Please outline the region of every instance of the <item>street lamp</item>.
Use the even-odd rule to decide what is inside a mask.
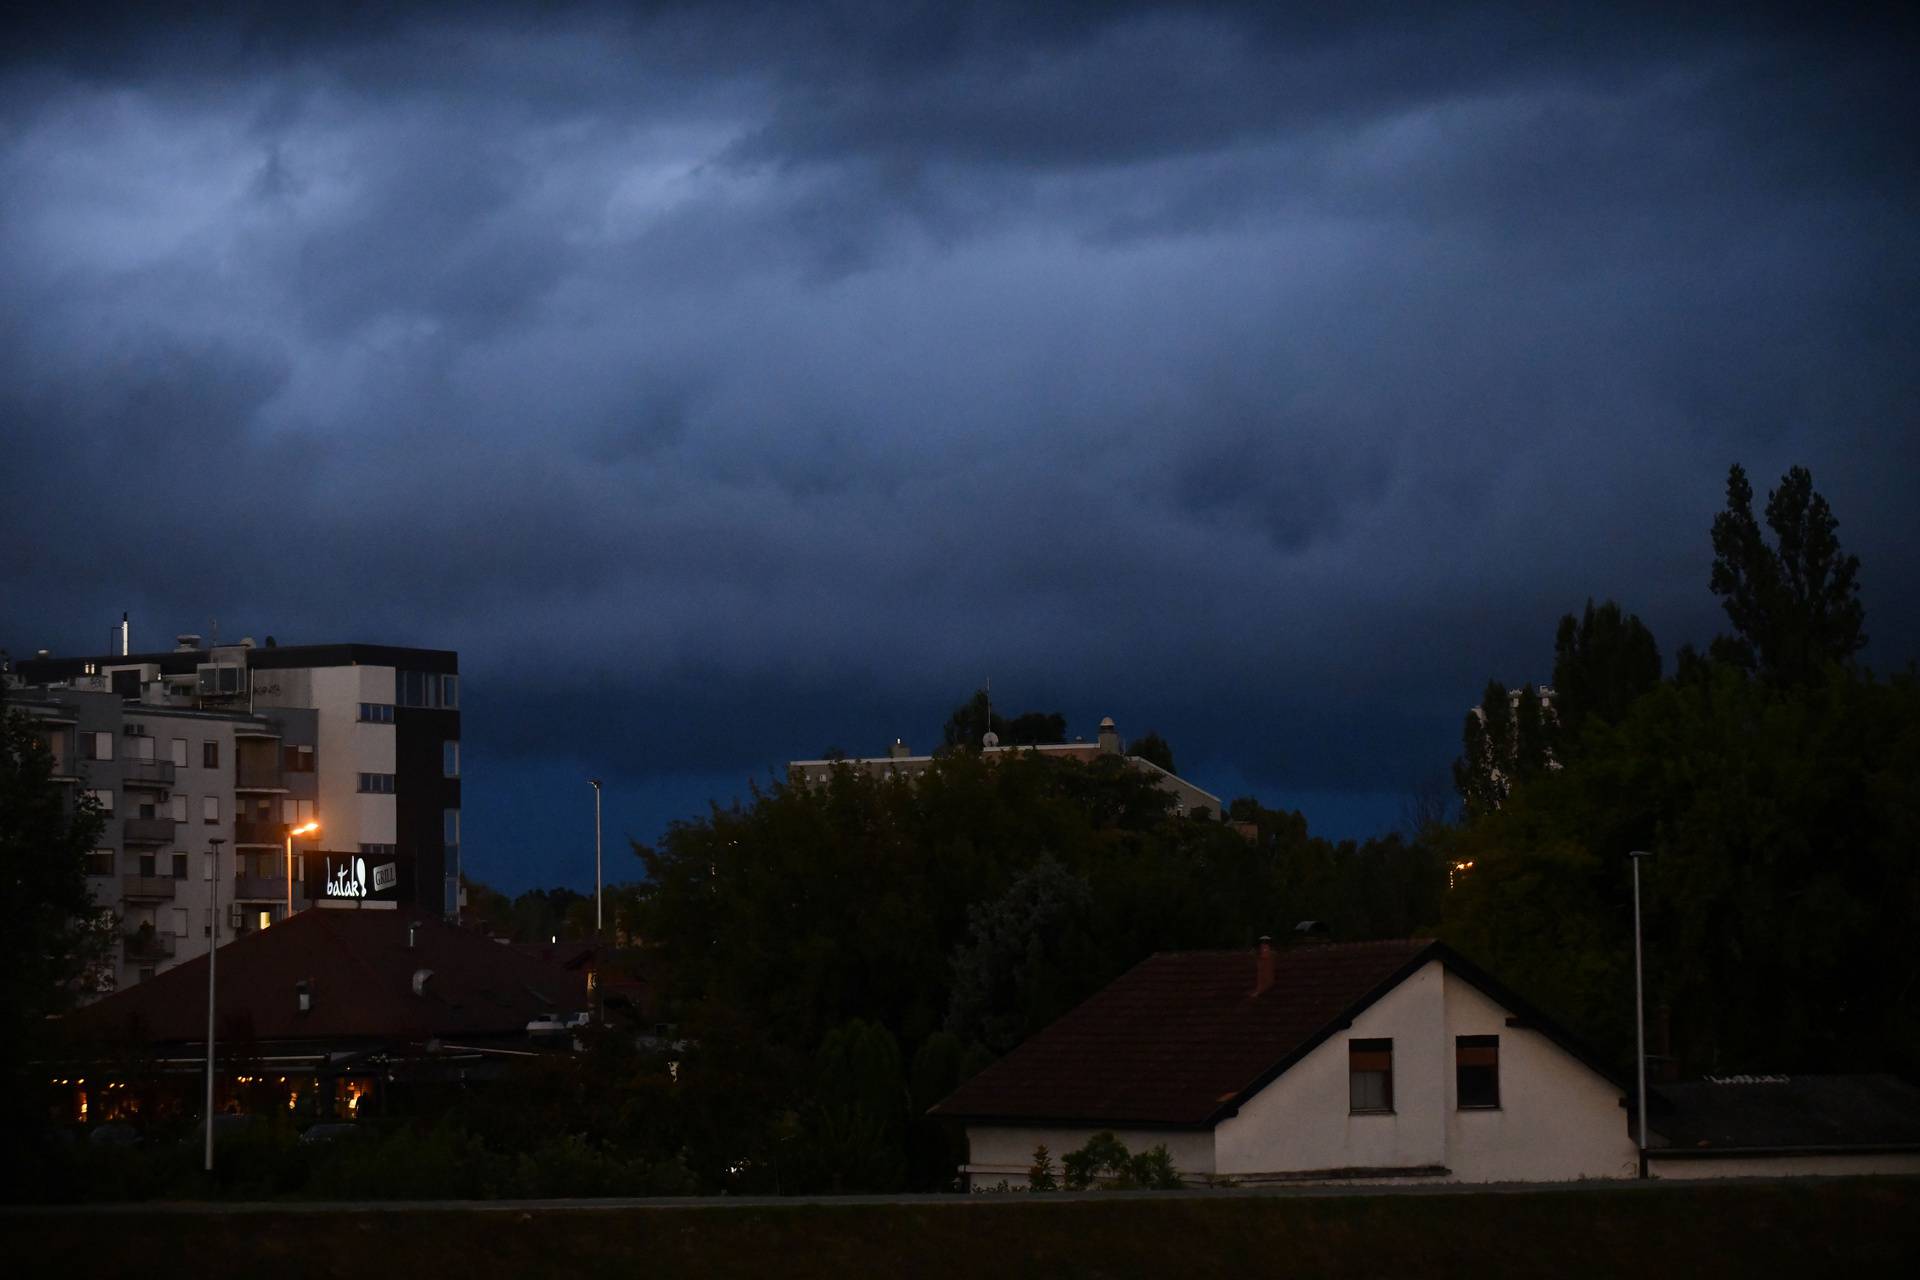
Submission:
[[[1638,1176],[1644,1180],[1648,1175],[1647,1152],[1648,1148],[1647,1127],[1646,1063],[1644,1029],[1642,942],[1640,896],[1640,861],[1653,856],[1652,851],[1636,850],[1629,853],[1632,869],[1634,913],[1636,1037],[1636,1055],[1638,1102]]]
[[[286,901],[285,918],[291,918],[294,910],[293,867],[293,851],[292,846],[294,837],[312,834],[320,829],[320,824],[316,821],[310,821],[300,826],[289,828],[286,838]]]
[[[595,822],[596,872],[596,940],[603,928],[602,880],[602,780],[590,777],[589,782],[594,791]]]
[[[207,1035],[206,1046],[205,1113],[205,1143],[204,1158],[205,1170],[210,1174],[213,1168],[214,1150],[215,996],[219,914],[218,910],[219,852],[224,839],[215,837],[209,840],[211,855],[209,882]]]

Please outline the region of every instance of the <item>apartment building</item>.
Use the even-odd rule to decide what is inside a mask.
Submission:
[[[317,797],[316,712],[292,708],[273,716],[127,701],[98,676],[9,691],[8,706],[30,716],[53,760],[55,777],[93,799],[105,817],[99,842],[88,857],[88,884],[94,901],[114,914],[121,934],[93,986],[104,989],[125,987],[205,951],[211,925],[222,937],[264,927],[284,917],[291,892],[294,910],[305,905],[304,848],[297,854],[290,883],[285,841],[289,826],[313,819]],[[215,921],[210,890],[216,855],[221,882],[219,918]]]
[[[997,734],[989,733],[981,749],[982,756],[992,760],[1014,753],[1031,753],[1047,758],[1090,763],[1107,756],[1119,759],[1128,767],[1149,775],[1158,787],[1171,797],[1174,811],[1181,816],[1203,815],[1220,821],[1226,813],[1219,797],[1143,758],[1125,753],[1117,726],[1111,717],[1101,718],[1095,743],[1083,742],[1010,746],[1000,745]],[[874,777],[902,776],[913,779],[930,767],[936,756],[913,754],[903,741],[895,740],[886,756],[871,757],[795,760],[788,763],[788,780],[795,785],[825,785],[837,767]]]
[[[17,662],[11,702],[43,722],[61,774],[113,807],[106,846],[94,857],[104,876],[95,901],[115,903],[142,954],[118,975],[130,979],[204,950],[204,928],[189,906],[184,923],[175,904],[185,893],[202,903],[205,882],[191,868],[192,854],[219,858],[223,902],[239,903],[214,923],[222,931],[263,927],[285,914],[288,892],[286,841],[290,830],[314,820],[319,832],[295,841],[293,908],[330,893],[355,892],[457,919],[460,827],[460,727],[457,654],[451,651],[365,645],[206,644],[186,633],[170,651],[65,657],[45,653]],[[158,879],[178,879],[169,898],[144,898],[149,867]]]

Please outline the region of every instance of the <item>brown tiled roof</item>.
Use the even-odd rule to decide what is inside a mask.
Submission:
[[[1154,955],[969,1081],[933,1110],[934,1115],[980,1120],[1085,1122],[1205,1128],[1224,1118],[1285,1068],[1409,973],[1444,950],[1429,939],[1301,946],[1275,952],[1273,986],[1255,997],[1256,956],[1252,950],[1163,953]]]
[[[248,934],[219,948],[217,976],[218,1035],[247,1023],[258,1041],[419,1040],[437,1036],[480,1037],[522,1035],[528,1022],[542,1012],[575,1012],[589,1007],[584,976],[437,919],[400,910],[337,910],[312,908],[264,931]],[[205,1039],[207,960],[203,955],[73,1013],[64,1021],[76,1038],[122,1038],[132,1033],[145,1043],[201,1043]],[[309,983],[311,1011],[298,1011],[297,983]],[[432,970],[421,995],[413,994],[414,973]]]

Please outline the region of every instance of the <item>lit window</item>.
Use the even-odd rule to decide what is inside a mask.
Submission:
[[[1496,1035],[1469,1035],[1456,1037],[1456,1086],[1457,1106],[1462,1109],[1491,1109],[1500,1107],[1498,1055],[1500,1038]]]
[[[1349,1041],[1350,1077],[1350,1110],[1356,1113],[1373,1112],[1390,1112],[1393,1108],[1392,1069],[1392,1039],[1355,1039]]]

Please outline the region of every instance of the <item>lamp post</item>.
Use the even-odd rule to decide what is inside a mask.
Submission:
[[[1646,1066],[1644,1023],[1642,940],[1640,896],[1640,861],[1653,856],[1652,851],[1636,850],[1629,853],[1632,869],[1634,912],[1636,1042],[1638,1134],[1638,1176],[1644,1180],[1648,1175]]]
[[[594,791],[595,824],[596,876],[596,940],[603,929],[602,877],[602,780],[590,777],[589,782]]]
[[[215,995],[219,913],[218,909],[219,859],[220,846],[226,841],[217,837],[209,840],[211,859],[209,882],[207,1035],[206,1042],[205,1115],[204,1167],[208,1174],[212,1173],[214,1156]]]
[[[290,827],[286,837],[286,897],[285,918],[291,918],[294,911],[293,848],[293,838],[297,835],[309,835],[320,830],[320,824],[316,821],[310,821],[298,827]]]

